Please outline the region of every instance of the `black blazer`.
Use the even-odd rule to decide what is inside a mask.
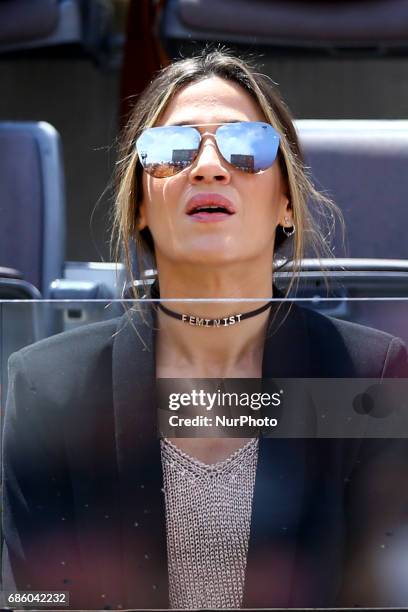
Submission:
[[[154,339],[154,316],[149,306],[144,305],[145,313],[94,324],[43,340],[14,354],[9,361],[9,389],[4,428],[4,522],[5,549],[4,572],[7,581],[12,574],[19,590],[70,590],[72,608],[167,608],[168,598],[164,501],[159,441],[156,433]],[[377,507],[383,513],[381,493],[361,485],[360,473],[371,455],[382,448],[382,441],[318,439],[260,439],[243,607],[334,606],[341,585],[347,577],[343,570],[351,545]],[[294,306],[276,333],[265,341],[262,377],[408,377],[407,353],[401,341],[387,334],[355,324],[340,321]],[[407,500],[401,496],[387,519],[391,530],[393,513],[406,516]],[[348,604],[383,605],[389,601],[353,601]],[[360,566],[354,580],[364,579],[365,568]]]

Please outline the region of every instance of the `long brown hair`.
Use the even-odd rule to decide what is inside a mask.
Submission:
[[[268,76],[258,72],[251,62],[246,61],[225,50],[205,50],[196,56],[179,60],[162,69],[139,97],[121,137],[119,160],[117,164],[115,207],[113,213],[112,249],[114,261],[124,261],[129,281],[134,284],[133,262],[136,257],[139,274],[144,278],[146,268],[155,267],[153,238],[148,228],[139,231],[137,227],[139,205],[142,195],[142,169],[135,147],[135,141],[145,128],[154,126],[176,93],[189,84],[207,78],[215,76],[237,83],[252,96],[267,120],[281,134],[281,140],[278,158],[283,176],[287,183],[296,231],[292,237],[287,238],[279,225],[276,231],[275,255],[279,255],[283,247],[288,251],[288,258],[291,262],[292,277],[287,289],[288,295],[299,278],[299,265],[306,251],[319,258],[332,256],[326,236],[332,233],[335,218],[342,220],[341,212],[330,199],[315,189],[304,165],[303,157],[291,114],[282,100],[274,83]],[[134,289],[134,298],[139,297]]]

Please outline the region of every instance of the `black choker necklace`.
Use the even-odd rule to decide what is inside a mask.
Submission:
[[[237,324],[244,320],[258,315],[265,311],[272,306],[273,301],[271,301],[256,309],[245,313],[231,315],[214,319],[202,318],[194,315],[190,315],[182,313],[178,313],[168,308],[159,301],[158,306],[162,312],[169,316],[182,321],[192,326],[213,327],[224,327]],[[150,296],[155,299],[159,299],[160,295],[157,283],[156,281],[152,286],[150,292]]]
[[[272,302],[268,302],[268,303],[257,309],[241,314],[236,314],[213,319],[203,318],[186,314],[181,314],[167,308],[161,302],[157,306],[167,315],[193,326],[214,327],[230,326],[239,323],[244,320],[260,314],[272,306]]]

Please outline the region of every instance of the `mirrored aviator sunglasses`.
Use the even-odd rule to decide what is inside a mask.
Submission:
[[[206,124],[179,126],[165,126],[148,128],[142,132],[136,142],[136,147],[139,159],[145,171],[155,178],[167,178],[175,175],[191,165],[198,156],[202,137],[210,132],[202,133],[196,128],[213,125],[219,125],[214,135],[219,152],[226,161],[239,170],[253,174],[265,170],[273,165],[279,148],[280,138],[279,134],[270,124],[262,122],[234,122],[221,124]]]

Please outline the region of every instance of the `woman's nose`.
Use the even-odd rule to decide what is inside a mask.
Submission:
[[[228,183],[230,179],[230,173],[224,160],[217,149],[215,142],[208,139],[206,142],[202,142],[200,150],[190,172],[190,181],[196,183],[210,183],[214,181],[225,183]]]

